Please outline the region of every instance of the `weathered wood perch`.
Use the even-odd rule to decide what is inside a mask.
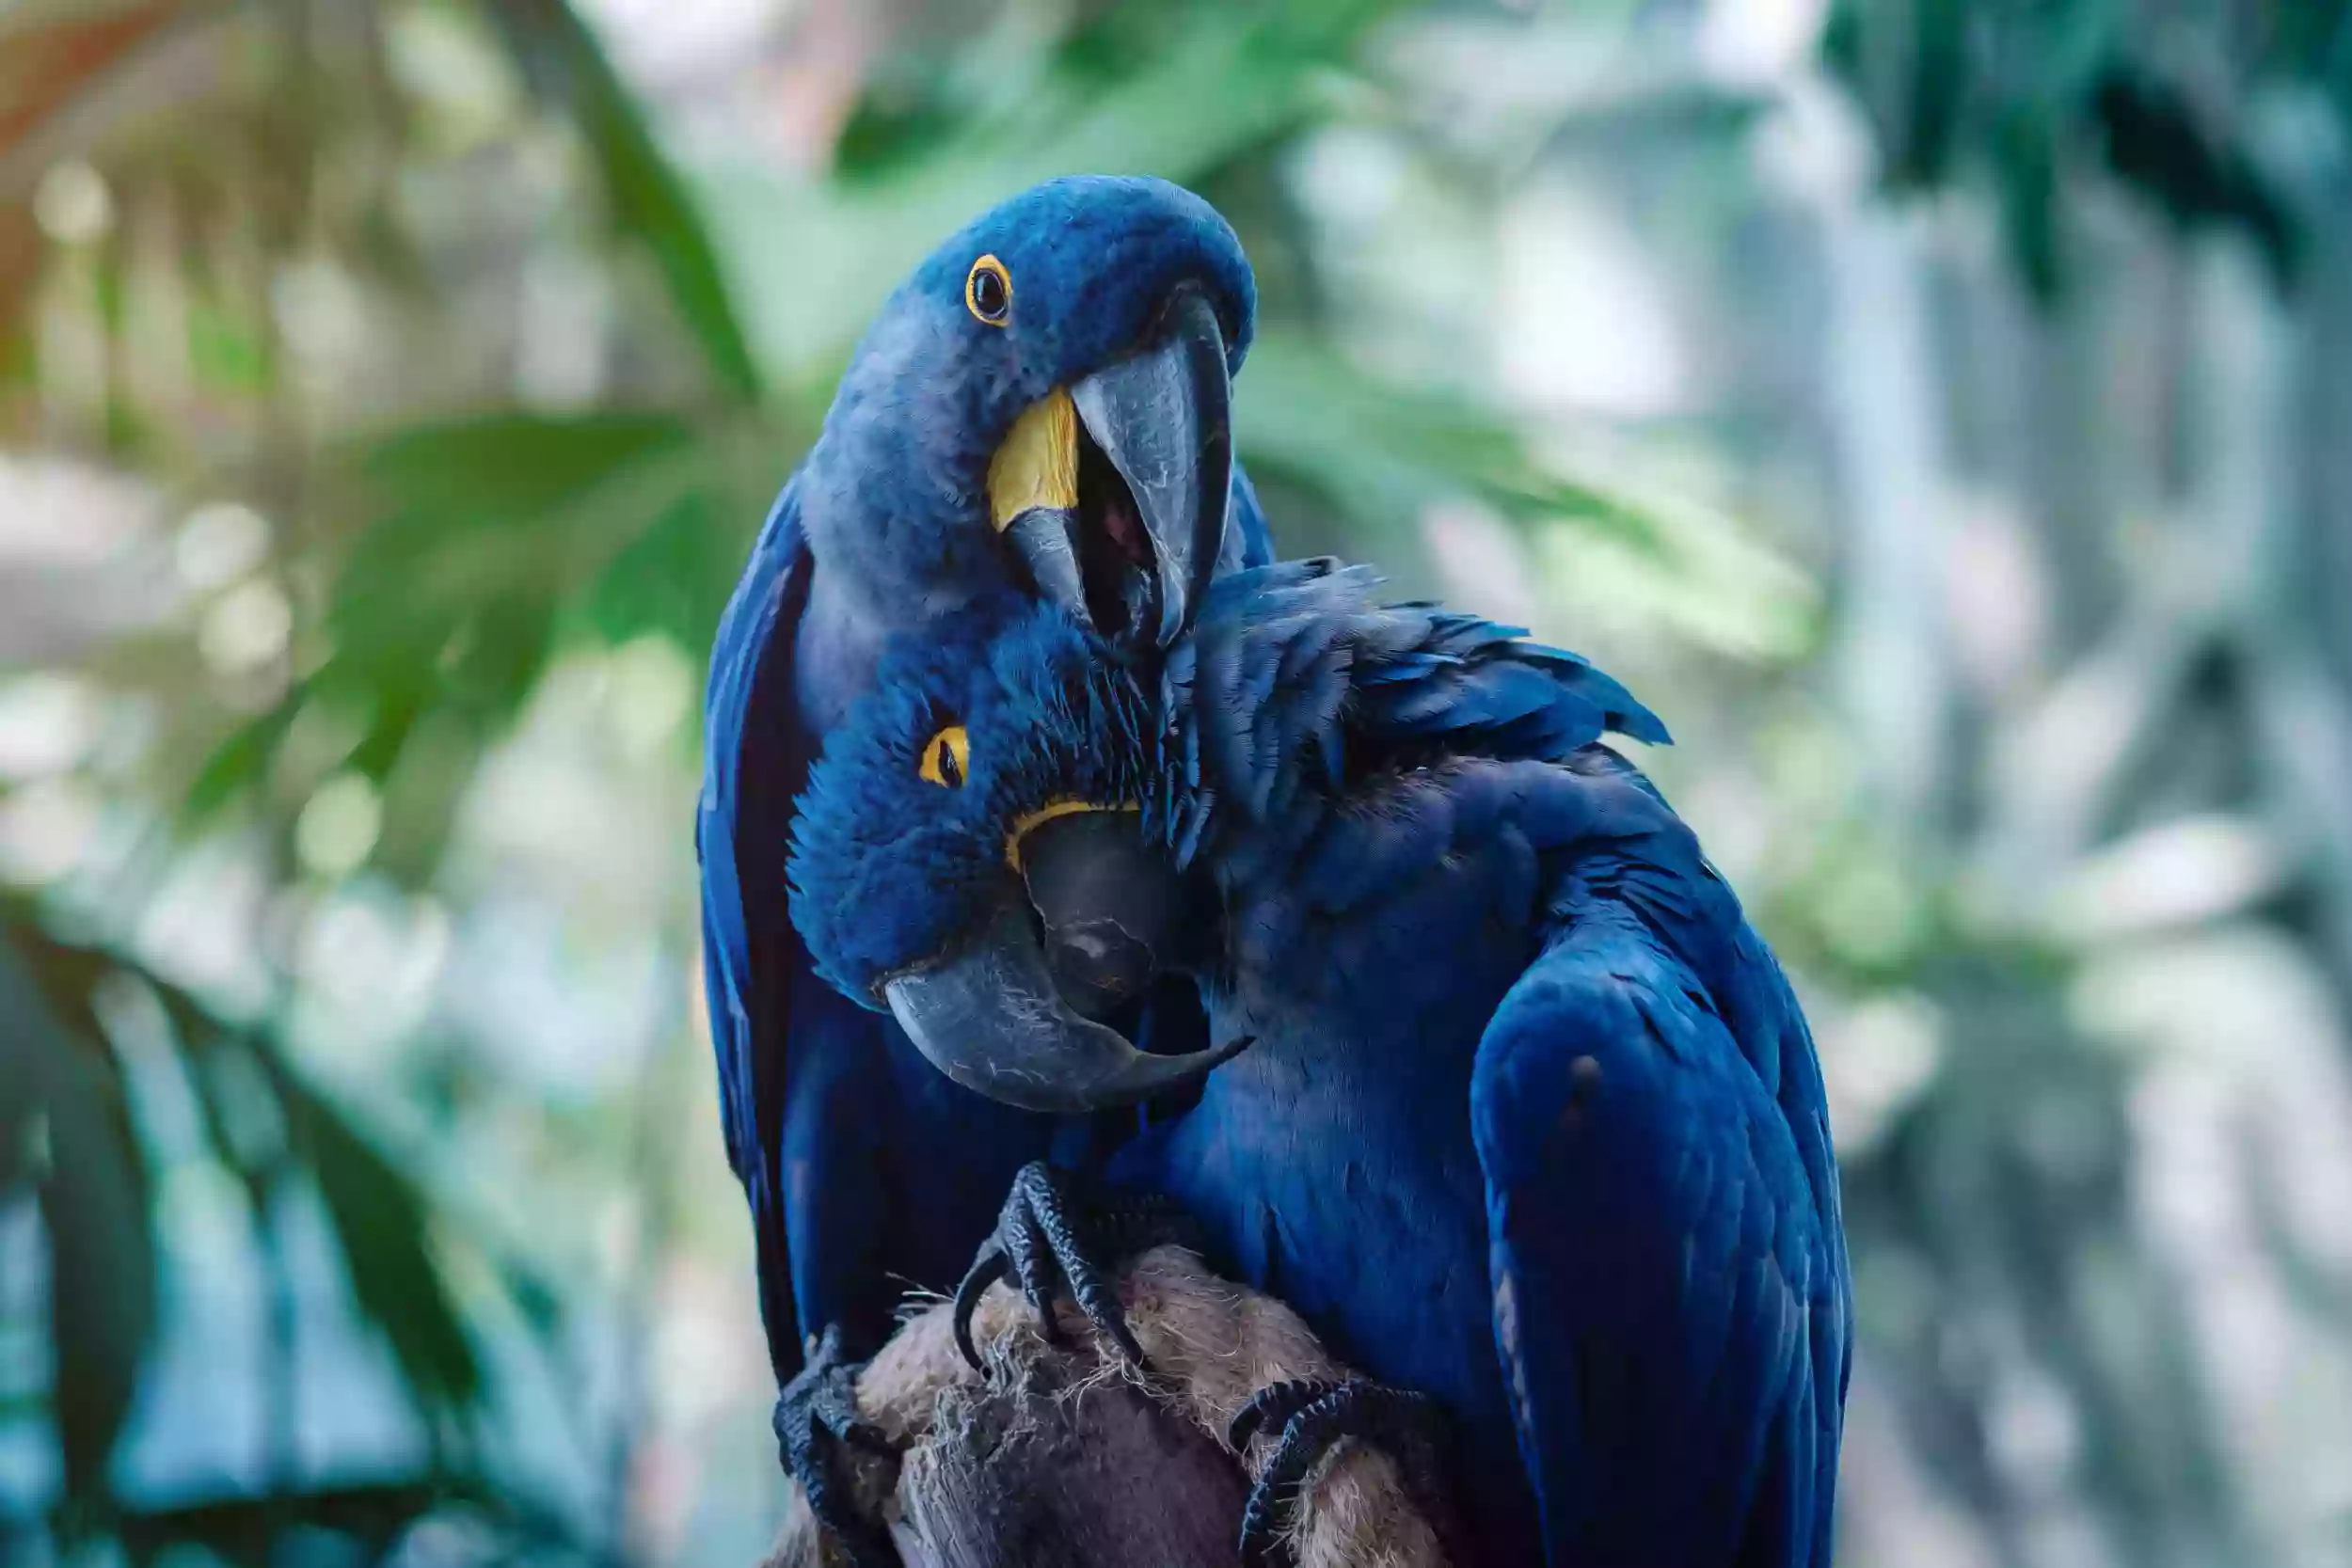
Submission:
[[[1049,1347],[1019,1296],[1003,1284],[989,1291],[974,1320],[986,1374],[965,1366],[953,1344],[949,1307],[942,1303],[912,1316],[859,1379],[861,1411],[893,1440],[896,1459],[874,1459],[861,1479],[866,1497],[889,1526],[909,1568],[1100,1568],[1146,1563],[1158,1568],[1234,1568],[1241,1514],[1252,1474],[1270,1455],[1270,1435],[1239,1455],[1223,1447],[1229,1420],[1262,1386],[1287,1379],[1347,1375],[1287,1307],[1214,1275],[1187,1252],[1161,1247],[1134,1261],[1119,1282],[1129,1321],[1152,1370],[1148,1379],[1133,1376],[1067,1300],[1058,1305],[1070,1349]],[[1307,1481],[1294,1542],[1301,1568],[1444,1568],[1432,1530],[1406,1497],[1385,1454],[1344,1444]],[[846,1560],[796,1495],[767,1568],[830,1568]]]

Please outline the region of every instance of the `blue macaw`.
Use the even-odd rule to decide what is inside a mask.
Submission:
[[[1152,1121],[1112,1157],[1116,1181],[1168,1196],[1204,1227],[1211,1258],[1295,1309],[1375,1384],[1277,1388],[1236,1423],[1235,1447],[1270,1442],[1243,1546],[1253,1560],[1279,1538],[1282,1491],[1344,1434],[1409,1448],[1420,1397],[1435,1401],[1457,1433],[1452,1484],[1476,1560],[1597,1568],[1826,1567],[1852,1313],[1822,1082],[1804,1021],[1777,964],[1681,820],[1603,733],[1663,741],[1660,723],[1606,674],[1505,627],[1424,605],[1378,608],[1370,573],[1310,562],[1236,573],[1208,587],[1197,624],[1155,669],[1120,659],[1053,610],[985,614],[893,657],[812,773],[791,860],[796,912],[818,972],[853,1001],[894,1013],[946,1075],[1013,1103],[1066,1110],[1136,1099],[1136,1083],[1196,1082],[1196,1102]],[[1056,981],[1057,945],[1090,924],[1099,887],[1068,901],[1036,873],[1037,846],[1078,821],[1127,833],[1209,882],[1212,898],[1143,932],[1163,959],[1196,974],[1217,1043],[1171,1069],[1070,1003]],[[1063,1280],[1115,1340],[1123,1324],[1085,1248],[1082,1203],[1025,1173],[960,1302],[1009,1273],[1036,1298]]]
[[[1010,592],[1051,601],[1122,653],[1164,647],[1215,572],[1271,558],[1263,515],[1230,449],[1229,389],[1253,332],[1255,283],[1231,228],[1197,196],[1154,179],[1072,178],[1045,182],[989,212],[941,245],[890,297],[849,363],[819,437],[780,494],[722,623],[707,689],[706,774],[698,822],[707,1002],[718,1063],[726,1148],[754,1212],[761,1308],[780,1384],[820,1347],[830,1368],[879,1346],[904,1287],[953,1281],[1010,1174],[1071,1130],[965,1091],[926,1069],[892,1022],[850,1006],[815,978],[787,915],[785,856],[803,778],[822,739],[873,681],[878,652],[891,636],[924,633],[968,603]]]

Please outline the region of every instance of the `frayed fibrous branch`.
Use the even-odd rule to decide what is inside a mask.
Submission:
[[[1147,1367],[1129,1368],[1068,1300],[1057,1304],[1064,1347],[1048,1344],[1033,1313],[1016,1291],[1000,1283],[982,1298],[972,1323],[985,1370],[968,1367],[955,1346],[948,1303],[915,1307],[857,1382],[861,1413],[890,1438],[896,1456],[861,1455],[860,1498],[888,1525],[910,1568],[1063,1568],[1145,1561],[1179,1568],[1234,1563],[1244,1501],[1278,1434],[1261,1433],[1241,1454],[1224,1444],[1231,1420],[1263,1387],[1290,1380],[1343,1378],[1349,1374],[1285,1305],[1216,1275],[1189,1252],[1167,1245],[1140,1255],[1120,1274],[1119,1291]],[[1443,1556],[1386,1453],[1343,1442],[1307,1480],[1289,1540],[1301,1568],[1442,1568]],[[829,1568],[847,1560],[817,1525],[795,1491],[784,1530],[765,1568]]]

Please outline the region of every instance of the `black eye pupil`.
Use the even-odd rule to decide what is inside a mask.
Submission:
[[[943,739],[938,746],[937,758],[938,773],[949,787],[960,787],[963,781],[961,770],[951,746]]]
[[[1005,313],[1008,302],[1004,280],[993,270],[983,269],[974,276],[972,287],[975,306],[980,315],[993,321]]]

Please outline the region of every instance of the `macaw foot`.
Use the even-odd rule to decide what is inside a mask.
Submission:
[[[854,1568],[900,1568],[901,1559],[887,1528],[859,1503],[860,1481],[852,1467],[851,1448],[895,1460],[896,1450],[882,1431],[861,1417],[856,1400],[856,1379],[864,1365],[842,1357],[839,1325],[828,1326],[801,1371],[785,1387],[771,1416],[784,1467],[800,1482],[812,1514],[840,1543]]]
[[[983,1244],[955,1295],[953,1328],[960,1354],[976,1369],[983,1365],[970,1332],[970,1320],[984,1291],[998,1280],[1016,1276],[1048,1342],[1060,1345],[1064,1338],[1054,1307],[1065,1291],[1131,1367],[1141,1368],[1145,1360],[1110,1279],[1120,1262],[1158,1244],[1198,1245],[1195,1225],[1180,1207],[1165,1196],[1103,1191],[1074,1175],[1035,1161],[1018,1172],[993,1233]]]
[[[1430,1525],[1450,1562],[1467,1562],[1452,1522],[1452,1497],[1441,1457],[1448,1449],[1443,1410],[1430,1397],[1355,1377],[1340,1381],[1307,1379],[1268,1385],[1236,1414],[1228,1430],[1228,1446],[1240,1454],[1262,1433],[1278,1434],[1245,1507],[1240,1545],[1243,1568],[1295,1568],[1290,1537],[1309,1480],[1342,1441],[1368,1443],[1389,1456],[1411,1502]]]

